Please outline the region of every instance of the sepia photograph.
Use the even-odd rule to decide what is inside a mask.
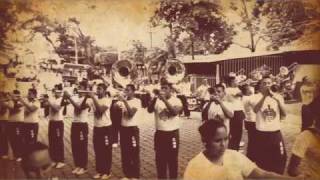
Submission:
[[[0,0],[0,179],[87,179],[118,180],[158,179],[211,180],[280,179],[305,180],[320,180],[320,0]]]

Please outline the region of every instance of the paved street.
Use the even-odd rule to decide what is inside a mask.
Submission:
[[[180,133],[181,143],[179,157],[179,174],[182,178],[183,173],[188,161],[202,150],[202,145],[197,130],[200,123],[200,113],[195,112],[191,114],[192,119],[187,119],[183,118],[183,124]],[[141,120],[140,133],[141,139],[141,174],[142,178],[155,178],[156,174],[153,145],[154,124],[153,115],[144,112],[144,119]],[[53,175],[63,178],[90,178],[94,175],[95,171],[94,153],[92,143],[92,122],[90,123],[89,140],[89,159],[88,168],[89,172],[86,174],[78,177],[70,173],[74,165],[73,164],[70,142],[70,135],[71,119],[66,117],[65,122],[65,154],[67,166],[60,170],[53,169]],[[299,131],[300,125],[300,119],[297,115],[299,112],[299,105],[295,104],[293,105],[288,105],[289,114],[286,120],[282,124],[286,145],[289,155],[294,138]],[[0,160],[0,179],[16,179],[23,178],[24,176],[18,165],[15,161],[5,160]],[[112,173],[112,179],[118,179],[124,176],[123,175],[121,165],[120,148],[114,148],[113,152]],[[43,142],[47,143],[47,130],[48,124],[47,120],[43,119],[40,126],[39,140]],[[244,130],[243,140],[246,141],[246,133]],[[246,150],[244,146],[242,150]]]

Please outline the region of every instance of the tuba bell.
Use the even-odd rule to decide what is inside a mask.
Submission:
[[[176,84],[182,80],[185,76],[185,68],[184,64],[180,61],[176,59],[168,59],[162,60],[164,59],[158,60],[160,59],[155,59],[149,63],[148,69],[148,73],[149,77],[155,75],[157,75],[159,80],[163,78],[165,79],[169,82],[173,84]]]
[[[136,66],[132,61],[128,60],[120,60],[116,62],[112,65],[112,67],[111,72],[113,80],[122,87],[124,88],[127,85],[133,82],[138,76],[138,74]]]

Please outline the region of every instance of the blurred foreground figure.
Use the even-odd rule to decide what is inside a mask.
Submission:
[[[48,149],[48,146],[40,142],[35,142],[32,146],[28,146],[24,153],[21,164],[21,166],[25,174],[26,178],[30,179],[39,178],[43,179],[44,178],[50,178],[51,166],[51,161]]]
[[[310,105],[311,110],[310,112],[311,118],[315,118],[315,123],[311,127],[306,129],[297,136],[292,150],[292,154],[288,168],[288,174],[291,176],[297,176],[302,174],[306,179],[320,179],[320,118],[319,114],[320,96],[318,96]],[[299,166],[303,161],[304,163],[303,169]]]
[[[216,120],[210,120],[205,122],[200,126],[199,130],[201,137],[201,139],[205,147],[205,149],[193,158],[188,164],[184,174],[184,179],[187,180],[209,179],[230,180],[241,180],[246,178],[253,179],[289,179],[290,177],[283,176],[275,173],[266,171],[261,169],[244,155],[234,150],[227,149],[228,145],[228,135],[226,125],[222,121]]]

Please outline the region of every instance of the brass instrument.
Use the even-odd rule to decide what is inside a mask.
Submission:
[[[148,66],[148,73],[149,77],[153,75],[158,75],[158,79],[160,80],[162,78],[166,79],[169,82],[173,84],[176,84],[180,82],[185,76],[185,67],[183,63],[180,60],[176,59],[170,59],[163,61],[156,59],[152,61],[151,61]]]
[[[129,60],[120,60],[116,62],[112,65],[112,67],[111,72],[113,80],[123,88],[127,85],[133,82],[137,79],[138,75],[136,64]]]

